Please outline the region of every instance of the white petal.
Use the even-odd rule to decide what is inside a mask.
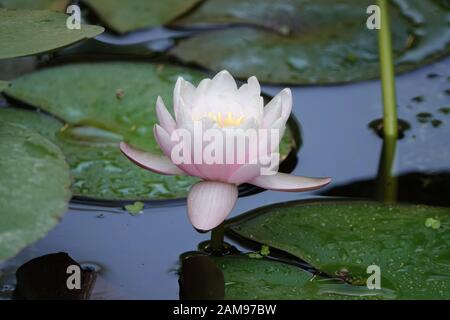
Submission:
[[[176,124],[172,116],[167,109],[161,97],[159,96],[158,95],[156,106],[156,112],[159,124],[166,130],[169,134],[172,133],[176,126]]]
[[[264,108],[263,125],[264,128],[271,128],[273,123],[278,119],[281,117],[282,111],[281,99],[279,96],[275,96]]]
[[[175,85],[173,93],[173,105],[175,116],[176,120],[177,119],[177,115],[179,111],[180,105],[179,107],[179,103],[181,96],[181,87],[182,81],[184,81],[182,77],[178,77],[178,78]]]
[[[196,89],[194,85],[187,81],[183,79],[183,81],[181,81],[180,90],[180,95],[188,108],[192,108],[194,102],[196,91]]]
[[[195,228],[201,230],[210,230],[216,227],[222,223],[233,209],[237,200],[238,194],[237,187],[233,184],[209,181],[205,181],[203,182],[199,182],[192,187],[189,193],[187,201],[188,211],[188,216],[190,221]]]
[[[176,111],[175,112],[175,116],[178,127],[182,126],[185,123],[190,123],[193,121],[192,118],[192,113],[191,109],[187,107],[182,97],[179,97],[177,103],[178,107]]]
[[[161,156],[156,155],[136,149],[124,142],[120,142],[120,149],[125,156],[133,162],[142,168],[147,169],[160,174],[171,175],[184,175],[184,172],[172,163],[167,157]]]
[[[285,88],[287,89],[282,90],[279,94],[281,98],[282,112],[282,116],[285,120],[286,122],[290,115],[291,114],[292,108],[293,103],[291,90],[289,88]]]
[[[210,90],[216,90],[220,92],[229,91],[236,91],[237,87],[236,82],[229,72],[225,70],[224,70],[220,72],[212,79]]]
[[[261,94],[261,90],[260,85],[256,77],[253,76],[248,79],[247,83],[242,85],[239,89],[239,92],[242,102],[245,103],[250,99],[255,96],[260,96]]]
[[[248,183],[261,187],[265,189],[271,190],[293,192],[312,191],[327,185],[331,182],[331,178],[312,178],[296,176],[282,173],[278,173],[274,175],[264,175],[257,177]]]

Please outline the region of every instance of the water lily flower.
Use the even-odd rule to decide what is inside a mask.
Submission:
[[[227,71],[221,71],[212,79],[203,79],[197,87],[179,77],[174,88],[173,99],[174,119],[165,106],[162,99],[158,97],[156,104],[156,111],[159,123],[154,126],[154,135],[165,156],[154,155],[134,148],[125,142],[121,142],[120,149],[126,157],[143,168],[163,175],[186,175],[198,177],[201,181],[192,186],[188,194],[187,205],[189,220],[196,229],[208,231],[216,227],[223,222],[235,206],[238,196],[238,185],[247,183],[269,190],[297,192],[314,190],[327,185],[331,178],[311,178],[295,176],[278,172],[268,175],[262,173],[262,161],[249,161],[259,157],[272,157],[274,149],[270,149],[267,154],[256,154],[247,149],[244,162],[209,163],[192,161],[179,162],[174,160],[173,151],[177,144],[174,138],[180,137],[177,130],[182,129],[195,135],[194,126],[199,122],[207,129],[214,129],[220,132],[234,132],[238,135],[245,129],[263,129],[278,130],[281,138],[292,109],[292,97],[290,89],[284,89],[264,107],[260,86],[256,77],[250,77],[247,83],[238,88],[234,79]],[[225,148],[222,144],[212,140],[211,144],[202,142],[200,149],[204,152],[208,147]],[[270,145],[278,147],[279,139]],[[194,155],[189,154],[188,159],[193,161]],[[194,149],[190,144],[187,149]]]

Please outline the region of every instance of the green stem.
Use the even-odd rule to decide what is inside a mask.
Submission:
[[[222,224],[218,226],[211,231],[211,236],[210,247],[213,252],[218,252],[222,251],[224,243],[224,233],[225,229],[224,224],[223,222]]]
[[[392,137],[385,137],[383,141],[383,148],[381,156],[380,161],[378,172],[377,183],[377,198],[381,201],[387,203],[392,203],[396,202],[397,198],[398,188],[398,184],[397,177],[393,176],[392,172],[394,168],[396,151],[397,139]]]
[[[390,137],[397,139],[398,135],[396,101],[395,78],[393,58],[392,43],[389,18],[388,0],[377,0],[377,2],[381,12],[381,28],[378,33],[379,37],[379,51],[381,70],[381,76],[383,95],[384,117],[384,124],[383,128],[385,137]]]

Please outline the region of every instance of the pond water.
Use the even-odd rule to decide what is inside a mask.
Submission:
[[[179,299],[179,288],[177,271],[179,256],[184,252],[196,250],[199,243],[209,239],[209,235],[196,232],[187,219],[185,202],[147,203],[143,214],[133,216],[118,207],[108,207],[73,202],[59,225],[44,238],[26,249],[14,258],[0,265],[0,286],[4,286],[2,296],[7,298],[15,283],[14,276],[16,268],[30,259],[50,253],[66,252],[81,264],[95,265],[99,267],[99,275],[92,295],[92,299]],[[294,102],[293,112],[301,124],[303,144],[298,154],[298,163],[293,173],[297,175],[314,176],[332,176],[333,182],[327,189],[308,193],[286,193],[267,191],[241,198],[230,216],[235,216],[252,209],[269,204],[316,197],[334,187],[362,180],[374,179],[377,174],[383,141],[368,126],[369,122],[382,117],[380,86],[378,80],[347,85],[306,87],[292,87]],[[397,77],[398,105],[399,116],[411,125],[404,138],[398,142],[395,169],[397,175],[415,172],[428,173],[450,173],[450,115],[438,110],[450,106],[449,87],[450,57],[412,72]],[[159,43],[162,47],[171,41],[164,39],[164,32],[159,31],[152,35],[145,33],[122,40],[112,36],[102,36],[101,40],[122,45],[163,38]],[[420,123],[416,115],[424,112],[432,113],[432,118],[441,122]],[[264,91],[272,96],[284,86],[263,86]],[[229,239],[227,241],[244,250],[242,246]]]

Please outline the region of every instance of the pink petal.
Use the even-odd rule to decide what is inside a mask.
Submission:
[[[293,192],[309,191],[318,189],[325,186],[331,182],[331,178],[312,178],[296,176],[282,173],[278,173],[274,175],[262,175],[257,177],[249,182],[249,183],[265,189],[271,190]]]
[[[155,155],[134,148],[124,142],[120,142],[120,149],[125,156],[133,162],[139,166],[145,169],[150,170],[157,173],[167,175],[184,175],[184,172],[172,163],[167,157]]]
[[[156,112],[159,124],[170,134],[172,133],[176,126],[176,124],[172,116],[167,109],[161,97],[159,96],[158,95],[156,106]]]
[[[221,224],[233,209],[237,200],[238,192],[236,185],[226,183],[210,181],[206,181],[204,182],[199,182],[193,186],[189,192],[187,203],[189,220],[196,229],[208,231],[214,228]]]
[[[163,152],[170,161],[172,161],[171,155],[174,146],[176,142],[172,141],[168,133],[160,126],[156,124],[154,127],[154,134],[157,141],[159,145]],[[187,175],[199,177],[204,178],[203,174],[199,171],[194,163],[188,164],[182,164],[177,165],[180,169],[184,171]],[[176,136],[176,130],[175,133]]]
[[[154,135],[161,149],[168,158],[171,159],[171,155],[174,143],[174,142],[171,141],[169,133],[159,125],[157,123],[154,127]]]

